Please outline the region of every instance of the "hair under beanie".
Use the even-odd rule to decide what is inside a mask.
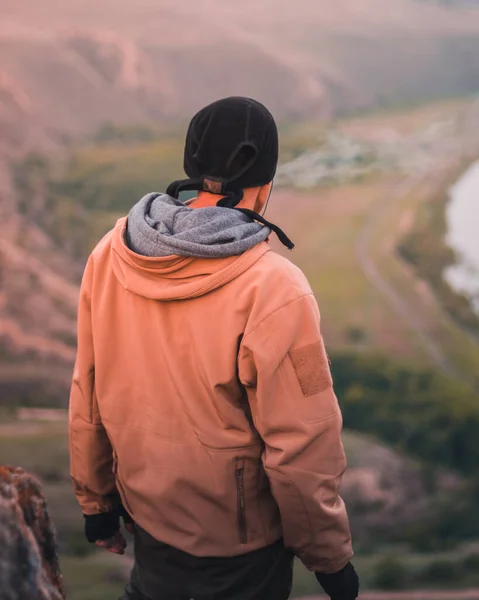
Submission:
[[[223,196],[216,205],[234,209],[267,226],[276,233],[283,244],[291,250],[295,246],[282,230],[252,210],[236,208],[237,204],[242,200],[244,188],[258,187],[268,184],[274,179],[277,167],[279,150],[278,131],[273,117],[266,107],[254,100],[243,97],[230,97],[215,102],[204,108],[193,117],[187,132],[184,157],[184,169],[189,178],[173,182],[167,189],[167,195],[178,198],[181,191],[202,190]]]

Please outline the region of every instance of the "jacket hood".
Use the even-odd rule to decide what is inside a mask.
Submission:
[[[165,257],[174,255],[186,257],[211,258],[224,258],[241,254],[267,239],[271,233],[271,229],[253,220],[242,212],[228,208],[216,206],[198,209],[191,208],[184,203],[165,194],[149,193],[133,206],[128,216],[126,240],[128,247],[140,255],[154,257]]]
[[[202,258],[173,255],[164,257],[151,257],[138,254],[128,248],[126,240],[127,217],[119,220],[112,233],[111,244],[112,268],[117,279],[126,290],[143,297],[162,301],[183,300],[202,296],[228,283],[246,271],[271,249],[266,242],[262,242],[240,255],[223,258]]]

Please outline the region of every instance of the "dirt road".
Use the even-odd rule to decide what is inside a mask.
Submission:
[[[457,376],[458,374],[455,368],[445,355],[441,347],[426,330],[421,320],[407,301],[402,298],[399,292],[390,285],[382,275],[370,250],[370,243],[373,233],[391,204],[406,196],[425,178],[421,174],[421,177],[412,179],[403,184],[386,199],[382,200],[371,213],[359,236],[356,251],[357,260],[364,274],[370,282],[388,302],[393,309],[417,338],[425,351],[435,365],[445,372],[452,376]]]

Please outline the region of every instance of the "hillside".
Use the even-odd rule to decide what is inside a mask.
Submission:
[[[266,102],[279,118],[328,118],[353,111],[418,102],[427,98],[467,94],[479,89],[479,65],[475,59],[479,49],[479,8],[452,9],[412,0],[354,2],[347,0],[327,4],[306,0],[293,3],[249,0],[240,4],[229,1],[182,2],[143,0],[105,4],[75,0],[67,3],[2,0],[0,31],[0,125],[19,139],[26,128],[56,141],[67,132],[79,133],[97,126],[104,121],[127,122],[166,118],[182,119],[202,105],[218,97],[233,94],[251,95]]]
[[[180,124],[198,107],[222,94],[248,94],[265,101],[284,123],[308,118],[322,121],[353,111],[417,102],[427,97],[469,93],[479,88],[479,64],[474,58],[479,50],[479,8],[452,9],[414,0],[368,1],[359,5],[352,0],[324,4],[309,0],[292,3],[269,0],[237,2],[206,0],[202,3],[143,0],[100,4],[87,0],[49,0],[45,2],[0,0],[0,175],[1,247],[0,338],[7,354],[71,364],[76,294],[81,264],[67,254],[58,252],[59,237],[51,239],[52,223],[56,219],[64,224],[78,218],[76,203],[61,203],[62,215],[49,216],[41,181],[42,160],[26,165],[30,176],[21,198],[28,211],[19,211],[8,167],[36,147],[43,153],[69,157],[64,148],[75,139],[88,136],[106,121],[123,124],[150,122]],[[121,206],[112,209],[124,211],[137,194],[156,182],[161,185],[171,174],[155,180],[155,160],[172,169],[180,153],[178,138],[158,157],[147,147],[136,162],[126,149],[120,171],[108,167],[108,152],[103,152],[105,174],[93,202],[106,200],[97,195],[110,192],[122,198]],[[314,141],[310,132],[298,134],[290,127],[283,127],[298,151]],[[87,246],[113,218],[103,211],[89,232]],[[86,169],[84,174],[94,183],[101,174]],[[63,232],[60,241],[65,244],[70,230],[56,227]],[[71,247],[78,243],[73,239],[66,242]]]

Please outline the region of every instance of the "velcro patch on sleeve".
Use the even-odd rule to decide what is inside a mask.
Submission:
[[[332,386],[332,379],[329,366],[329,360],[325,349],[324,344],[321,340],[315,343],[290,351],[290,357],[298,380],[304,396],[309,397],[324,392]]]

